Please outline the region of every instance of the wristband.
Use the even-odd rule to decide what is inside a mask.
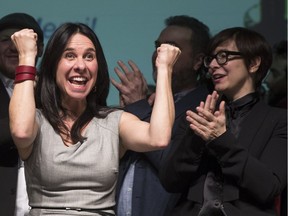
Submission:
[[[16,69],[15,79],[14,82],[15,84],[18,83],[22,82],[26,80],[33,80],[33,81],[35,80],[36,72],[36,68],[32,66],[28,66],[20,65],[22,66],[17,66]]]
[[[36,76],[36,67],[32,66],[20,65],[21,66],[17,66],[16,69],[16,74],[19,73],[34,73]]]
[[[19,73],[17,74],[16,74],[14,82],[15,84],[18,83],[28,80],[33,80],[34,82],[35,78],[35,74],[27,73]]]

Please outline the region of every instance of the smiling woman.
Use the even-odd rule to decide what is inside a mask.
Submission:
[[[109,80],[107,64],[101,45],[95,33],[87,25],[79,23],[65,23],[58,28],[49,40],[40,65],[39,80],[36,85],[35,100],[34,95],[34,79],[23,79],[16,83],[10,106],[10,119],[11,133],[25,166],[29,203],[32,208],[29,215],[34,216],[55,214],[59,215],[114,215],[115,197],[115,188],[118,175],[118,165],[120,157],[128,150],[141,151],[148,151],[168,146],[174,119],[174,110],[171,86],[172,68],[180,53],[179,48],[166,44],[161,45],[157,50],[156,66],[158,71],[155,105],[153,109],[150,123],[141,121],[135,116],[119,109],[107,107],[106,103],[109,87]],[[12,39],[21,57],[18,68],[27,68],[21,73],[28,73],[35,76],[35,57],[37,52],[36,33],[30,29],[23,29],[13,34]]]
[[[205,59],[205,64],[211,76],[216,90],[213,94],[208,96],[205,102],[201,102],[195,111],[187,111],[187,115],[183,125],[184,130],[174,139],[172,145],[178,147],[167,158],[160,172],[160,178],[166,189],[171,192],[182,192],[181,200],[171,214],[176,216],[189,215],[203,216],[208,215],[267,215],[275,216],[276,214],[274,202],[286,186],[287,182],[287,110],[269,107],[261,99],[257,91],[271,64],[272,58],[271,48],[263,36],[256,32],[240,27],[236,27],[223,30],[213,37],[208,47],[208,55]],[[190,130],[186,130],[188,121]]]
[[[76,35],[71,36],[67,44],[63,54],[58,64],[58,68],[56,72],[56,82],[61,90],[60,92],[65,92],[70,100],[65,100],[65,95],[61,95],[61,96],[67,104],[61,104],[66,108],[70,107],[79,100],[86,100],[87,96],[95,85],[96,83],[98,68],[98,63],[96,57],[96,50],[91,40],[87,37],[79,33],[74,34]],[[76,101],[72,101],[74,97]],[[86,106],[84,102],[83,106]],[[78,42],[81,41],[81,43]]]

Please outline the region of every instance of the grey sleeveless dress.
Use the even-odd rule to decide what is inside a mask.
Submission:
[[[82,143],[77,143],[69,147],[65,146],[61,138],[53,129],[46,119],[45,119],[37,109],[37,116],[40,127],[37,137],[35,141],[32,154],[25,162],[25,173],[29,200],[29,204],[32,208],[29,215],[101,215],[94,209],[110,209],[105,212],[115,213],[112,209],[115,204],[115,188],[118,175],[119,155],[119,137],[118,124],[122,111],[115,111],[111,113],[104,119],[93,118],[84,131],[83,135],[88,138]]]

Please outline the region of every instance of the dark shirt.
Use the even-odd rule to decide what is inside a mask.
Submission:
[[[240,127],[241,123],[245,118],[254,105],[259,101],[259,95],[256,93],[251,93],[235,101],[229,102],[226,103],[226,108],[227,125],[227,129],[231,131],[232,134],[237,138],[241,129]]]
[[[226,214],[222,204],[223,202],[223,178],[220,165],[218,163],[216,157],[207,152],[206,160],[205,160],[208,167],[208,171],[205,179],[203,195],[204,201],[202,208],[198,216],[212,215],[223,216],[227,215]],[[227,129],[237,138],[241,129],[240,125],[254,105],[258,102],[259,98],[257,93],[251,93],[235,101],[227,102],[226,105]]]
[[[160,178],[161,182],[167,191],[176,193],[178,192],[183,193],[177,204],[169,215],[178,216],[198,215],[200,212],[203,215],[231,215],[235,216],[250,215],[256,216],[271,215],[275,215],[275,210],[274,200],[286,185],[287,179],[286,167],[287,157],[287,111],[267,106],[264,102],[260,100],[257,93],[252,93],[232,102],[226,100],[226,109],[227,131],[212,141],[207,143],[198,136],[194,134],[192,130],[183,128],[173,140],[173,145],[177,146],[174,151],[171,151],[163,162],[160,171]],[[205,211],[204,206],[213,206]],[[218,211],[213,207],[218,207]]]
[[[130,176],[133,181],[132,196],[132,216],[140,215],[147,216],[145,215],[154,216],[167,215],[175,205],[176,201],[180,198],[178,193],[168,193],[163,187],[159,181],[158,174],[159,170],[161,170],[161,164],[169,152],[173,150],[176,146],[169,145],[166,149],[142,153],[128,151],[120,161],[119,176],[117,184],[116,196],[117,204],[119,204],[118,209],[125,206],[119,202],[120,191],[123,189],[128,192],[129,188],[124,185],[126,180],[129,180],[130,170],[132,164],[133,166],[134,156],[136,159],[134,176]],[[171,141],[178,130],[179,124],[185,116],[186,110],[194,110],[199,105],[200,101],[204,101],[209,92],[204,86],[200,86],[192,90],[179,93],[173,95],[175,106],[175,121],[173,125]],[[125,110],[138,116],[141,120],[149,122],[151,114],[152,107],[148,104],[147,100],[142,100],[127,106],[126,105]]]

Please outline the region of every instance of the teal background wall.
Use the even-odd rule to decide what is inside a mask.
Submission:
[[[225,28],[236,26],[243,26],[251,28],[263,33],[272,44],[277,41],[283,38],[287,38],[287,0],[174,0],[85,0],[81,1],[77,0],[12,0],[8,1],[0,0],[0,17],[12,12],[25,12],[30,14],[36,18],[44,32],[45,42],[57,27],[62,23],[67,21],[87,23],[97,34],[102,44],[107,60],[111,76],[117,79],[113,69],[116,65],[116,61],[121,59],[126,62],[131,59],[138,65],[149,83],[153,83],[151,73],[151,56],[154,49],[154,42],[160,32],[164,26],[164,19],[172,15],[180,15],[184,14],[193,16],[206,24],[210,28],[212,35]],[[111,84],[108,100],[108,105],[114,105],[118,104],[118,94],[116,89]]]

